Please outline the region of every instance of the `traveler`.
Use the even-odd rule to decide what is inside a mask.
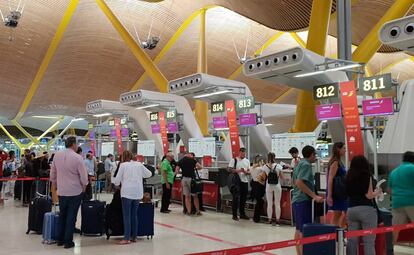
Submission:
[[[254,222],[259,223],[261,214],[263,208],[264,202],[263,198],[265,194],[265,174],[262,169],[263,165],[264,165],[262,156],[260,155],[256,155],[254,159],[254,161],[250,171],[252,179],[251,185],[252,189],[251,193],[251,197],[256,200],[256,204],[255,204],[253,220]]]
[[[346,153],[345,143],[341,142],[338,142],[333,144],[332,151],[332,155],[329,161],[328,166],[328,171],[327,176],[328,180],[327,199],[327,203],[329,207],[329,210],[333,211],[333,218],[331,224],[341,227],[344,226],[345,214],[347,210],[347,199],[345,187],[345,181],[346,171],[342,160]]]
[[[93,156],[92,155],[88,153],[87,155],[86,153],[86,157],[84,161],[85,162],[85,166],[87,170],[88,174],[88,176],[95,176],[95,164],[93,158]]]
[[[110,193],[112,190],[111,179],[112,171],[113,167],[114,155],[110,154],[108,154],[107,158],[106,158],[104,163],[105,173],[105,188],[107,193]]]
[[[382,192],[380,189],[374,191],[373,184],[373,177],[369,169],[369,161],[363,156],[355,156],[352,160],[346,176],[346,191],[349,199],[349,203],[347,213],[348,230],[350,231],[376,228],[378,223],[378,216],[376,208],[375,209],[373,199]],[[363,237],[364,253],[366,255],[375,255],[375,235],[371,235]],[[347,251],[347,255],[356,255],[358,252],[358,243],[359,239],[358,237],[348,238]]]
[[[48,152],[44,151],[46,152],[43,152],[43,155],[41,159],[40,176],[43,177],[49,177],[50,173],[50,169],[49,156]]]
[[[160,211],[162,213],[167,213],[171,212],[169,209],[170,202],[171,198],[172,188],[174,181],[174,172],[171,163],[174,159],[173,153],[169,152],[168,152],[165,157],[160,166],[161,180],[163,192],[162,197],[162,205]]]
[[[198,193],[194,193],[191,189],[192,180],[198,177],[195,172],[202,169],[202,166],[195,159],[195,153],[187,153],[184,158],[178,161],[176,168],[176,172],[178,172],[180,168],[182,172],[182,192],[185,197],[185,201],[183,201],[186,209],[186,215],[191,215],[192,209],[191,196],[194,200],[194,204],[196,211],[196,215],[200,216],[201,214],[200,209],[200,205],[198,195]]]
[[[312,223],[312,199],[316,202],[321,203],[324,201],[323,197],[318,196],[315,192],[315,186],[314,177],[311,164],[316,161],[316,152],[314,147],[307,145],[302,150],[302,154],[304,158],[299,161],[298,165],[294,168],[293,173],[293,190],[292,205],[294,216],[296,228],[294,239],[301,239],[303,236],[303,226],[306,224]],[[302,255],[302,246],[296,246],[297,254]]]
[[[3,176],[3,163],[6,159],[7,161],[8,156],[6,152],[5,153],[1,147],[0,150],[0,178],[4,177]],[[0,183],[0,205],[2,205],[4,204],[4,200],[2,196],[3,191],[2,193],[3,182],[1,180]]]
[[[25,154],[24,164],[24,168],[25,176],[28,177],[36,177],[34,162],[35,158],[35,153],[33,152],[28,153],[30,154]],[[30,203],[33,181],[29,180],[30,181],[23,181],[23,205],[26,206]]]
[[[17,159],[16,161],[15,151],[11,150],[8,154],[8,159],[2,164],[3,168],[3,177],[11,177],[15,175],[16,175],[18,164]],[[13,182],[9,181],[10,182],[5,182],[3,189],[6,196],[13,196],[12,192],[13,190]],[[1,188],[0,191],[1,193]]]
[[[55,155],[50,174],[50,181],[57,187],[57,191],[59,202],[60,232],[57,239],[57,245],[60,246],[64,245],[66,249],[74,247],[73,236],[78,211],[88,180],[87,171],[82,157],[76,153],[78,146],[77,146],[75,137],[68,137],[65,142],[66,150],[57,152]]]
[[[291,165],[290,163],[290,168],[292,169],[298,165],[300,160],[299,151],[296,147],[291,147],[293,148],[290,148],[288,152],[290,153],[288,154],[291,154],[292,158]]]
[[[152,176],[152,174],[141,162],[133,161],[133,156],[131,152],[126,150],[122,155],[124,162],[120,164],[119,170],[115,178],[114,183],[117,186],[121,185],[121,191],[122,205],[124,228],[124,238],[118,243],[122,245],[128,244],[131,242],[136,242],[138,226],[138,210],[139,202],[143,197],[143,178],[148,178]]]
[[[76,153],[82,156],[82,153],[83,151],[81,147],[78,147],[76,151]]]
[[[393,225],[405,224],[410,222],[414,222],[414,156],[414,152],[408,151],[403,154],[403,161],[401,165],[392,171],[390,175],[388,184],[391,190],[392,201],[392,205]],[[397,241],[399,232],[394,232],[394,238],[395,242]]]
[[[281,207],[280,205],[282,193],[281,181],[283,177],[281,170],[282,170],[282,166],[278,165],[276,162],[276,156],[274,152],[269,152],[267,162],[262,168],[265,173],[267,178],[266,189],[267,211],[267,215],[269,224],[272,224],[273,212],[273,205],[275,209],[276,226],[279,226],[279,224],[281,213]]]
[[[249,218],[245,213],[245,206],[247,198],[248,192],[248,177],[247,177],[250,173],[249,169],[250,167],[250,161],[246,157],[246,148],[240,148],[238,157],[232,159],[229,164],[229,170],[233,173],[237,173],[240,179],[239,186],[236,192],[232,192],[233,201],[232,206],[233,220],[237,221],[239,220],[237,210],[239,210],[240,215],[240,219],[250,220]]]

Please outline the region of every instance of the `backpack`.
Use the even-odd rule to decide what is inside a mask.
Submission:
[[[230,173],[228,176],[227,181],[227,185],[229,189],[232,194],[238,194],[240,191],[240,185],[241,181],[239,176],[238,173]],[[237,165],[237,160],[238,159],[234,158],[235,163],[234,164],[234,169],[236,169]]]
[[[267,180],[268,184],[277,185],[279,183],[279,179],[278,172],[276,170],[277,165],[272,169],[267,165],[266,165],[269,169],[270,170],[267,176]]]
[[[8,177],[12,176],[12,173],[11,164],[8,162],[5,163],[5,168],[3,170],[3,177],[7,178]]]

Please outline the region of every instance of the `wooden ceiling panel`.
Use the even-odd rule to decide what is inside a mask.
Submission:
[[[1,24],[0,29],[0,86],[3,93],[0,93],[0,98],[1,106],[0,115],[10,118],[15,116],[39,67],[42,59],[54,34],[67,5],[67,1],[63,0],[58,0],[54,1],[26,1],[25,10],[17,28],[13,29],[8,28]],[[0,1],[0,7],[4,15],[8,15],[8,1]],[[18,1],[10,1],[13,9],[17,7]],[[9,40],[11,34],[13,39]],[[52,15],[43,15],[47,13]]]
[[[98,7],[95,1],[88,1],[81,1],[58,49],[32,102],[28,115],[39,112],[43,112],[55,105],[68,106],[68,108],[57,109],[55,114],[76,114],[84,111],[86,102],[99,99],[118,100],[120,93],[129,89],[135,81],[144,71],[129,49]]]

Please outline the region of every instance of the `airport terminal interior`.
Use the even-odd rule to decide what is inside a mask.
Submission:
[[[413,255],[414,246],[414,110],[414,0],[0,0],[0,254],[188,254],[195,255],[242,254],[314,255]]]

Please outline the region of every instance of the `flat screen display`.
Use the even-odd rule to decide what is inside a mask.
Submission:
[[[340,104],[324,104],[322,105],[317,105],[316,108],[317,119],[320,121],[327,120],[334,120],[341,119],[342,117],[341,108]]]
[[[366,116],[379,116],[390,115],[394,114],[393,99],[390,97],[386,98],[384,98],[367,100],[363,100],[362,104],[363,108],[363,114]]]
[[[239,124],[241,127],[245,127],[256,126],[257,124],[257,117],[256,113],[251,113],[247,114],[240,114],[239,117]]]

